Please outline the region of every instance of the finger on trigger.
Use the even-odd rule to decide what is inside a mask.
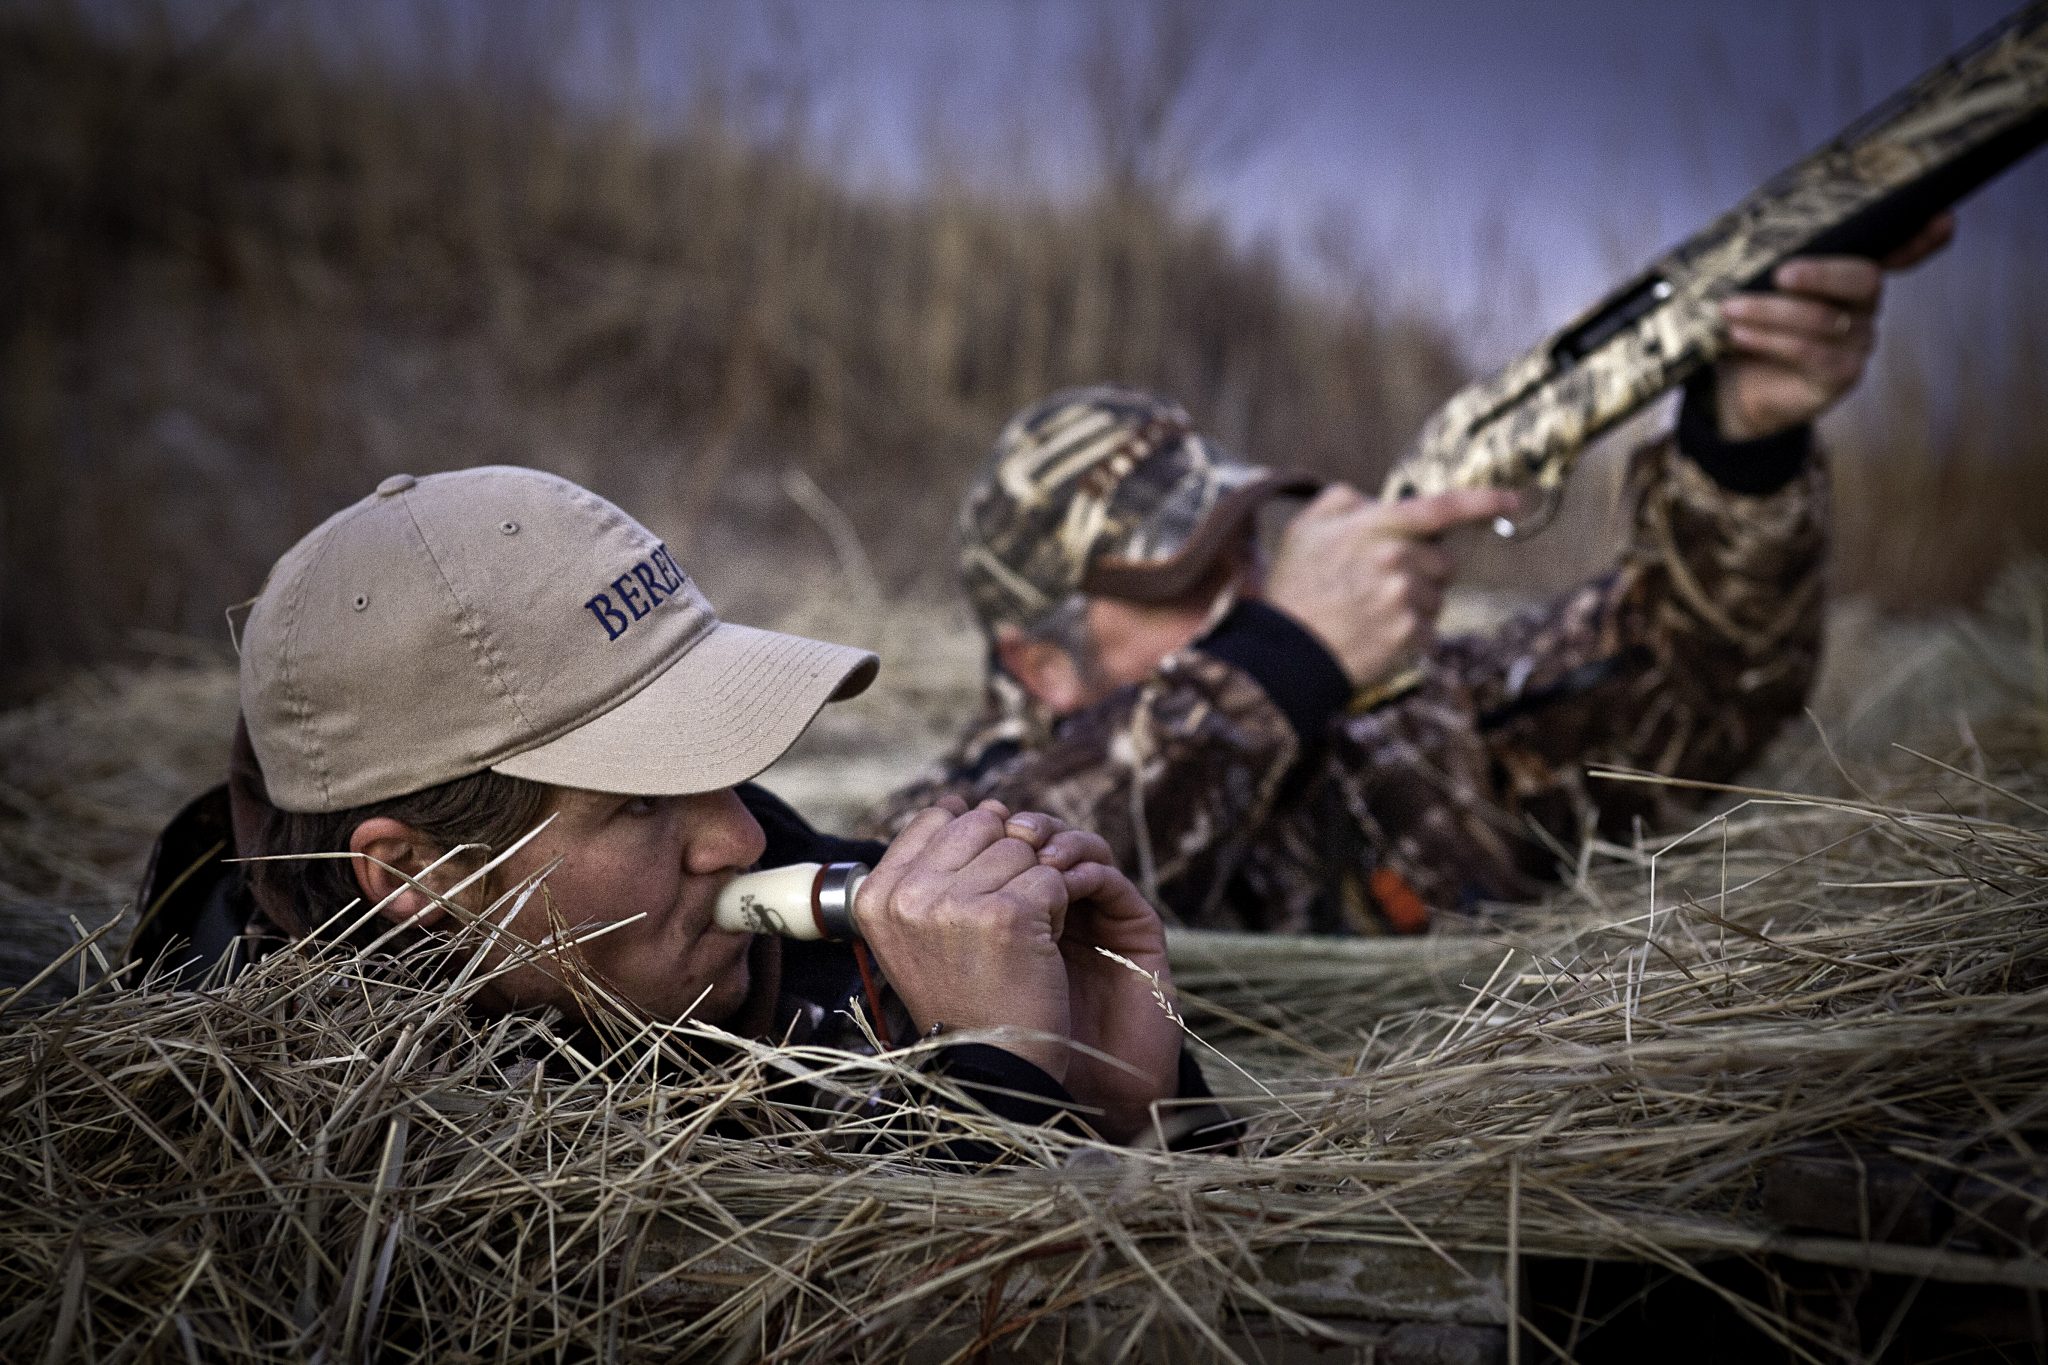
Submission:
[[[1464,525],[1513,515],[1520,510],[1520,498],[1512,490],[1489,488],[1455,490],[1383,505],[1379,529],[1384,532],[1415,537],[1432,537]]]
[[[1351,485],[1342,483],[1331,483],[1318,492],[1303,509],[1303,515],[1322,515],[1340,513],[1351,509],[1366,501],[1364,495]]]

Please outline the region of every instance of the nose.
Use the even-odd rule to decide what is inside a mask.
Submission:
[[[686,837],[684,860],[686,871],[700,876],[745,868],[759,861],[765,851],[766,837],[759,823],[741,801],[735,789],[729,789],[683,797]]]

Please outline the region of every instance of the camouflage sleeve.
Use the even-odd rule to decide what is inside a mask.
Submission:
[[[993,797],[1015,808],[1040,809],[1105,837],[1120,865],[1156,904],[1182,919],[1195,919],[1224,892],[1233,858],[1246,842],[1237,836],[1263,820],[1301,748],[1287,715],[1249,671],[1191,647],[1168,657],[1149,679],[1069,718],[1044,743],[968,743],[869,816],[866,831],[886,838],[919,810],[950,793],[971,802]]]
[[[1448,642],[1439,657],[1468,692],[1506,803],[1568,839],[1593,823],[1611,836],[1624,836],[1636,818],[1660,819],[1680,793],[1671,788],[1586,779],[1588,767],[1623,767],[1706,781],[1728,780],[1749,764],[1803,703],[1817,668],[1822,622],[1822,564],[1825,546],[1825,469],[1817,453],[1783,487],[1757,496],[1728,490],[1666,438],[1637,452],[1628,475],[1634,515],[1629,543],[1615,571],[1493,633]]]

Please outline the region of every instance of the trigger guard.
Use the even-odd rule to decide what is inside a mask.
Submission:
[[[1525,540],[1539,533],[1554,519],[1563,499],[1563,488],[1559,485],[1540,485],[1536,491],[1541,495],[1532,515],[1526,515],[1519,521],[1500,516],[1493,520],[1492,529],[1498,537],[1508,540]]]

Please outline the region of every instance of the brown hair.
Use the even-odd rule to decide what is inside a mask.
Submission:
[[[243,857],[262,858],[282,855],[285,860],[243,863],[251,894],[262,914],[293,937],[308,935],[359,895],[354,859],[289,856],[346,851],[355,828],[365,820],[384,816],[409,826],[442,850],[472,843],[492,852],[501,851],[541,823],[553,787],[485,770],[384,801],[322,814],[286,812],[270,803],[244,729],[238,726],[230,784],[237,850]],[[466,871],[486,860],[489,853],[466,861]]]

